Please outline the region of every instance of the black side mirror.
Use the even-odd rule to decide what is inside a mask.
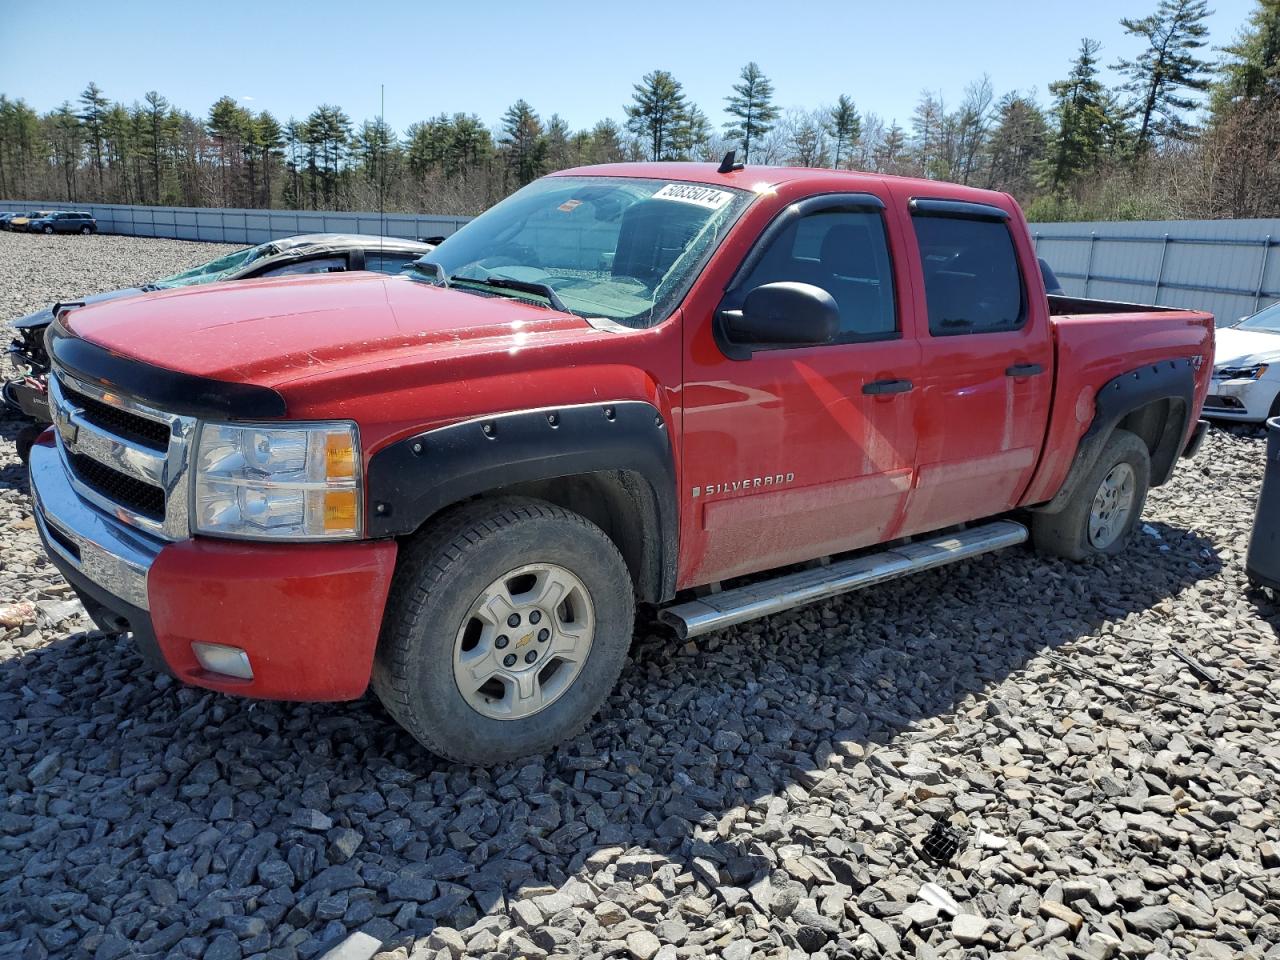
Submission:
[[[726,310],[721,313],[725,335],[737,345],[776,345],[799,346],[829,343],[839,330],[839,309],[832,296],[824,290],[813,285],[790,280],[762,285],[751,290],[746,296],[741,310]]]

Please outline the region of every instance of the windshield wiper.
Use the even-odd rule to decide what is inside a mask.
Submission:
[[[544,297],[552,308],[565,313],[572,313],[551,286],[540,282],[526,281],[503,277],[488,277],[484,279],[455,276],[448,278],[447,282],[451,284],[461,283],[472,283],[499,289],[505,289],[532,294]]]

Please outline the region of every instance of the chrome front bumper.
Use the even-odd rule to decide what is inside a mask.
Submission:
[[[149,571],[164,543],[91,506],[76,493],[58,449],[54,446],[38,444],[32,448],[29,468],[36,523],[46,547],[59,567],[68,566],[102,590],[135,608],[149,612],[147,585]]]

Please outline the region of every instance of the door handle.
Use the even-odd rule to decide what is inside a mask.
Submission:
[[[904,379],[886,379],[865,383],[862,388],[862,393],[872,395],[879,395],[904,393],[913,389],[912,381]]]
[[[1036,363],[1025,363],[1021,364],[1015,364],[1008,367],[1005,372],[1007,377],[1027,377],[1037,375],[1043,372],[1043,365]]]

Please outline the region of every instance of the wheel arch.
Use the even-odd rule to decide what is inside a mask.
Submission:
[[[482,498],[516,495],[533,497],[578,513],[601,528],[623,555],[639,599],[656,603],[670,598],[675,592],[678,525],[674,459],[666,420],[654,406],[644,401],[628,400],[509,412],[415,434],[378,451],[370,459],[367,482],[370,536],[408,536],[417,532],[455,505]]]
[[[1189,358],[1161,361],[1130,370],[1109,380],[1097,391],[1094,418],[1079,443],[1066,479],[1051,501],[1032,509],[1054,514],[1064,509],[1079,485],[1088,474],[1114,431],[1118,428],[1133,432],[1145,442],[1151,459],[1151,487],[1160,486],[1170,479],[1178,459],[1194,406],[1195,384],[1194,369]]]

